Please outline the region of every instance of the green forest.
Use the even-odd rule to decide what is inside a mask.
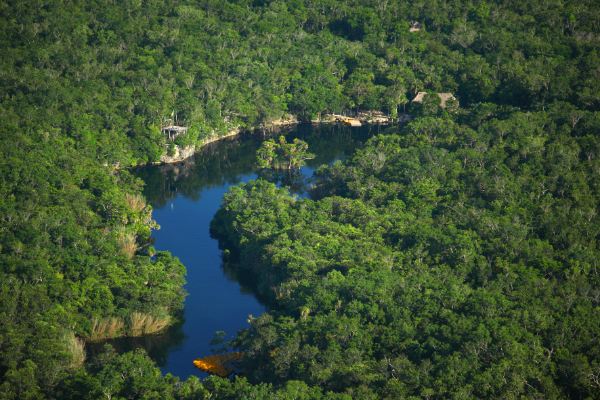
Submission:
[[[430,0],[195,0],[53,1],[0,1],[0,399],[508,399],[600,399],[600,8],[595,0]],[[143,183],[129,168],[159,161],[172,147],[198,145],[237,129],[252,130],[291,115],[305,123],[329,113],[348,114],[377,109],[397,120],[408,114],[410,121],[391,125],[344,161],[319,168],[308,198],[300,198],[262,178],[231,188],[211,226],[233,268],[252,277],[254,292],[270,304],[269,311],[258,317],[228,345],[246,354],[236,378],[181,379],[162,372],[143,351],[118,353],[108,345],[103,355],[86,361],[86,344],[117,337],[153,334],[181,320],[186,269],[176,257],[151,245],[152,209],[142,194]],[[168,122],[187,126],[187,132],[170,142],[161,130]],[[446,104],[436,93],[450,93],[457,99]],[[411,101],[420,92],[430,93],[420,102]]]

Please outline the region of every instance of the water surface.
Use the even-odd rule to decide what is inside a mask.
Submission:
[[[213,143],[205,148],[190,160],[179,164],[141,168],[135,173],[146,182],[144,194],[154,209],[153,216],[161,228],[153,233],[154,247],[158,250],[167,250],[179,258],[187,269],[187,283],[185,287],[188,293],[185,303],[183,323],[171,329],[163,335],[114,341],[114,345],[124,350],[134,347],[144,347],[165,373],[171,373],[184,379],[191,375],[205,376],[192,365],[192,360],[219,351],[211,342],[217,332],[224,332],[225,338],[232,338],[238,331],[247,327],[249,315],[257,316],[265,311],[265,306],[258,301],[250,289],[244,287],[229,273],[224,269],[218,243],[209,233],[210,222],[220,206],[223,196],[231,186],[256,178],[255,153],[264,137],[254,134]],[[309,142],[309,150],[317,156],[301,169],[301,175],[291,183],[292,190],[301,196],[306,196],[306,186],[317,166],[345,158],[377,131],[377,127],[369,128],[349,128],[337,126],[299,126],[284,134],[290,140],[297,137]]]

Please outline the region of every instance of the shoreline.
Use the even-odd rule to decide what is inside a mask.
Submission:
[[[209,144],[225,139],[238,136],[244,131],[240,128],[236,128],[221,136],[215,135],[210,136],[198,143],[194,145],[181,148],[175,144],[176,149],[176,153],[174,156],[162,155],[160,161],[151,162],[145,165],[160,165],[175,164],[186,160],[192,157],[201,149]]]
[[[392,119],[386,116],[386,120],[368,119],[364,118],[343,116],[335,114],[328,114],[319,119],[307,121],[300,121],[296,116],[291,116],[287,119],[281,119],[272,121],[261,126],[246,128],[237,127],[220,136],[214,135],[208,137],[194,145],[181,148],[176,145],[176,153],[174,156],[162,155],[160,161],[152,162],[144,165],[163,165],[176,164],[184,161],[192,157],[204,147],[210,144],[221,140],[238,136],[242,134],[251,134],[257,131],[273,130],[286,128],[299,125],[304,123],[313,125],[328,124],[344,124],[340,120],[341,117],[359,121],[365,125],[389,125],[393,123]],[[347,125],[352,127],[354,125]]]

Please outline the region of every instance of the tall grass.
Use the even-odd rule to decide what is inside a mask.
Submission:
[[[129,332],[130,336],[139,336],[158,333],[170,325],[171,321],[171,317],[167,315],[165,316],[155,316],[139,312],[133,312],[130,317]]]
[[[134,256],[138,249],[138,247],[135,234],[128,232],[122,232],[119,236],[119,245],[120,243],[122,253],[131,259]]]
[[[305,306],[302,306],[300,310],[300,316],[302,320],[306,320],[310,314],[311,310],[309,307]]]
[[[75,336],[73,332],[68,332],[65,336],[66,347],[71,357],[71,360],[69,366],[71,368],[77,368],[81,367],[84,363],[86,358],[85,346],[85,342],[81,339]]]
[[[146,203],[144,199],[141,195],[133,194],[126,194],[125,197],[126,202],[131,210],[138,212],[140,212],[144,210],[146,206]]]
[[[100,319],[94,318],[92,321],[92,330],[88,340],[93,342],[113,338],[125,336],[132,336],[134,337],[159,333],[169,326],[172,322],[172,318],[167,314],[159,316],[138,312],[132,312],[129,317],[126,324],[122,318],[118,317],[108,317]]]
[[[124,334],[124,329],[123,329],[125,325],[122,319],[117,317],[106,317],[108,318],[98,319],[94,318],[92,322],[92,331],[89,340],[96,341],[120,336]]]

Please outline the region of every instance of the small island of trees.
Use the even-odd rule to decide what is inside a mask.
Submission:
[[[277,142],[273,139],[266,140],[257,151],[257,164],[259,168],[263,169],[286,170],[290,171],[297,170],[303,166],[307,160],[314,158],[314,154],[308,152],[308,145],[305,141],[295,138],[290,144],[282,134]]]

